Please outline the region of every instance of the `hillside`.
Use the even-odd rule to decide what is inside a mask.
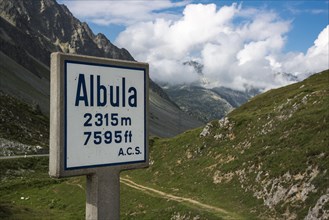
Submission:
[[[150,161],[151,165],[147,171],[137,171],[126,173],[131,178],[150,187],[161,189],[173,194],[191,197],[208,204],[222,208],[246,218],[277,219],[327,219],[329,215],[329,114],[329,70],[312,76],[304,81],[258,95],[220,120],[213,121],[202,128],[190,131],[171,139],[153,139],[152,144]]]
[[[0,156],[22,155],[26,154],[47,153],[49,148],[49,119],[43,115],[37,105],[32,106],[22,102],[9,95],[6,94],[0,91]]]
[[[102,34],[94,34],[86,23],[80,21],[72,15],[65,5],[60,5],[54,0],[39,0],[35,1],[21,0],[0,0],[0,90],[4,93],[9,94],[28,104],[37,105],[44,114],[48,115],[50,98],[49,94],[50,74],[49,68],[50,58],[50,53],[58,51],[68,53],[80,54],[126,60],[135,61],[128,51],[123,48],[119,48],[114,45]],[[164,137],[174,136],[186,130],[200,126],[202,123],[181,111],[158,86],[151,79],[150,84],[151,89],[150,96],[150,109],[151,113],[150,122],[150,130],[152,135]]]
[[[329,215],[329,123],[329,69],[299,83],[266,92],[255,97],[247,103],[233,111],[224,119],[213,121],[202,128],[191,130],[173,138],[163,139],[153,137],[150,141],[150,167],[146,169],[126,171],[121,174],[121,219],[298,219],[328,219]],[[83,177],[54,180],[48,177],[48,158],[21,158],[23,159],[0,160],[0,217],[11,219],[25,219],[29,217],[45,216],[50,219],[70,219],[74,217],[83,218],[84,214],[85,179]],[[36,110],[31,109],[30,114],[38,114]]]

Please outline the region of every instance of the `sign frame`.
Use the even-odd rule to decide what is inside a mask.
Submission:
[[[67,54],[58,52],[51,54],[51,86],[50,93],[51,97],[50,104],[50,135],[49,152],[50,156],[49,161],[49,176],[57,178],[93,174],[106,171],[118,171],[132,169],[144,168],[149,166],[149,149],[148,145],[149,125],[148,117],[149,113],[149,65],[145,63],[110,59],[80,55]],[[144,160],[132,161],[117,163],[100,164],[75,167],[68,168],[66,161],[67,157],[66,135],[67,105],[66,107],[67,98],[66,94],[67,90],[66,79],[67,75],[66,64],[69,63],[76,63],[80,64],[106,67],[122,69],[143,70],[144,72],[144,117]]]

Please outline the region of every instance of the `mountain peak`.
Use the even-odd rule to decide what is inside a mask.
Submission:
[[[126,49],[120,49],[115,46],[102,34],[95,35],[86,22],[82,22],[75,18],[65,5],[60,5],[54,0],[25,1],[23,0],[0,0],[1,17],[11,24],[15,26],[25,33],[41,42],[46,49],[51,52],[57,51],[110,58],[134,61],[133,58]],[[15,42],[24,48],[27,42]],[[45,64],[49,65],[49,57]]]
[[[204,75],[203,72],[204,65],[194,60],[190,60],[190,61],[183,62],[183,66],[184,65],[192,66],[196,72],[197,73],[200,75]]]
[[[209,83],[208,79],[205,77],[203,71],[204,65],[200,63],[199,62],[194,60],[190,60],[190,61],[183,62],[183,65],[187,65],[193,67],[194,71],[198,74],[198,78],[199,77],[197,81],[192,84],[204,87],[208,87]]]

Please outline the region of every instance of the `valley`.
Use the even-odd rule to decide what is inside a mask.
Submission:
[[[327,108],[329,104],[328,87],[329,71],[324,71],[296,84],[269,91],[256,97],[230,113],[224,119],[212,121],[205,126],[185,132],[173,138],[162,138],[154,137],[150,139],[150,167],[146,169],[121,172],[122,205],[121,214],[122,219],[150,219],[161,216],[165,219],[262,219],[274,218],[309,219],[311,215],[324,220],[328,214],[328,193],[329,177],[327,171],[329,167],[328,161],[329,113]],[[39,158],[26,158],[7,160],[1,160],[1,202],[1,215],[10,217],[19,212],[23,216],[36,214],[42,210],[51,218],[64,214],[59,210],[67,210],[66,217],[83,216],[84,196],[84,177],[56,180],[50,179],[47,174],[47,158]],[[68,188],[75,199],[68,201],[60,197]]]

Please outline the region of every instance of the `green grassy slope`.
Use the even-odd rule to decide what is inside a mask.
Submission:
[[[278,89],[272,90],[256,97],[244,105],[230,113],[224,120],[210,122],[206,127],[190,131],[171,139],[155,139],[151,149],[151,167],[145,171],[136,171],[129,173],[133,178],[152,187],[160,188],[171,193],[192,197],[209,204],[217,206],[237,214],[243,218],[285,218],[300,219],[312,214],[317,217],[327,216],[329,212],[329,79],[329,70],[315,75],[304,81]]]
[[[37,158],[28,158],[0,160],[0,219],[57,219],[85,219],[85,177],[77,177],[58,180],[49,178],[47,173],[48,169],[48,157],[41,157]],[[124,184],[121,184],[121,219],[213,219],[220,219],[213,214],[186,204],[166,199],[134,189]]]

